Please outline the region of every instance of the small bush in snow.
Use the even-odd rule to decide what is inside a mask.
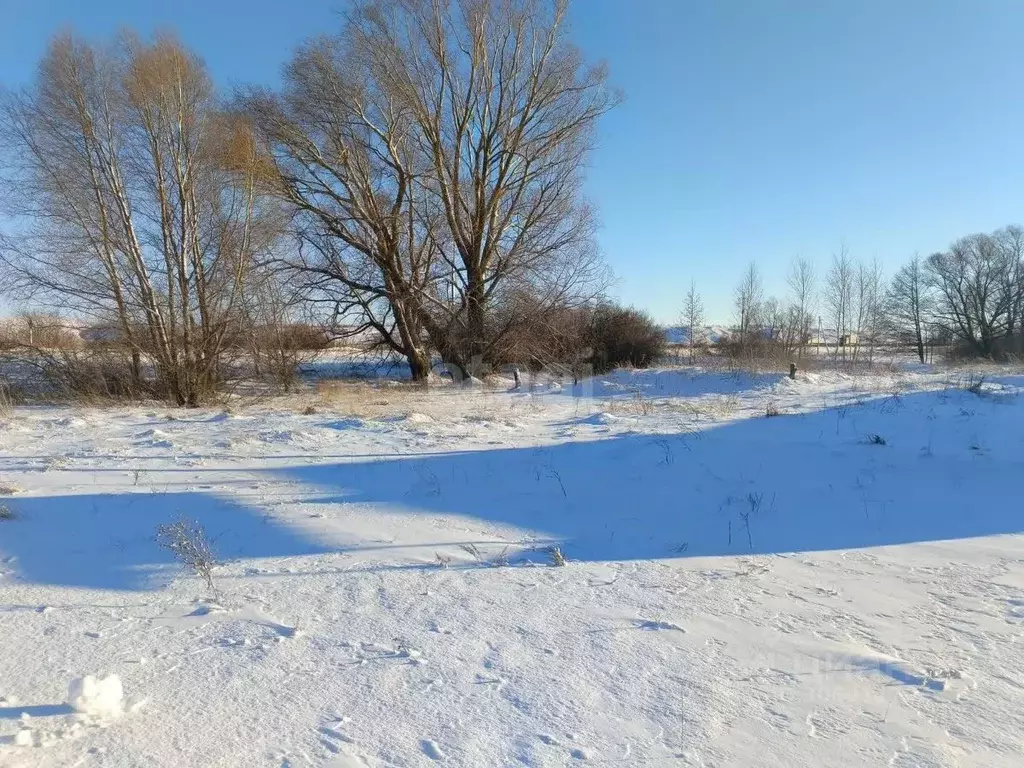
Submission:
[[[21,488],[13,484],[8,483],[4,482],[0,482],[0,495],[4,496],[8,496],[13,495],[20,492]]]
[[[873,445],[887,445],[887,440],[882,436],[878,434],[874,433],[868,437],[867,442]]]
[[[5,382],[0,382],[0,418],[5,419],[10,419],[13,415],[13,404],[9,389]]]
[[[594,372],[603,373],[621,366],[631,366],[637,368],[647,368],[665,353],[666,343],[664,331],[644,311],[609,304],[600,307],[595,311],[590,330],[591,362]]]
[[[566,565],[568,561],[558,546],[553,546],[549,548],[548,552],[551,558],[552,564],[557,567],[562,567]]]
[[[215,591],[212,572],[217,563],[203,528],[199,523],[182,520],[177,522],[158,526],[156,536],[157,543],[163,548],[171,552],[178,561],[189,570],[203,579],[211,592]]]
[[[491,561],[491,565],[495,567],[506,567],[510,565],[509,547],[507,546]]]
[[[765,414],[766,418],[776,417],[782,414],[777,404],[774,401],[770,400],[766,404],[766,410]]]
[[[16,519],[15,513],[6,506],[0,505],[0,521],[8,521]]]
[[[644,396],[642,392],[637,391],[634,396],[633,402],[637,415],[650,415],[654,412],[655,408],[654,402]]]

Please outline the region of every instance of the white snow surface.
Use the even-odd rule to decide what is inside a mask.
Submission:
[[[409,388],[367,384],[359,398],[318,402],[309,394],[221,411],[149,408],[19,407],[0,427],[0,481],[21,491],[1,500],[13,515],[0,521],[0,766],[51,766],[566,766],[1014,766],[1024,753],[1024,517],[1019,486],[1024,460],[1024,376],[995,371],[970,392],[963,376],[923,369],[871,374],[732,375],[688,369],[618,372],[573,386]],[[215,595],[155,544],[155,526],[185,517],[201,523],[221,564],[214,569]],[[551,565],[555,545],[569,563]]]

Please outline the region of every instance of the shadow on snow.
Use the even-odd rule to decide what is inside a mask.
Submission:
[[[956,391],[947,394],[919,393],[804,414],[741,420],[698,433],[657,436],[636,434],[536,448],[513,448],[287,468],[281,471],[286,477],[334,491],[320,502],[361,504],[419,514],[468,517],[504,539],[560,542],[569,558],[596,561],[844,549],[1015,533],[1024,530],[1024,519],[1012,488],[1024,465],[1024,421],[1021,408],[1007,407],[1007,402]]]
[[[1009,406],[1011,399],[984,398],[958,391],[950,394],[920,393],[806,414],[741,420],[696,433],[657,436],[632,434],[539,447],[470,451],[289,467],[266,474],[316,487],[322,497],[295,502],[323,504],[326,529],[298,528],[260,510],[201,493],[119,494],[23,498],[15,504],[20,519],[0,524],[0,554],[16,556],[12,566],[27,582],[140,590],[151,586],[171,558],[152,541],[155,525],[184,515],[203,523],[221,558],[285,557],[344,551],[374,553],[381,559],[408,563],[411,549],[452,544],[428,540],[441,527],[469,532],[463,539],[520,544],[558,542],[571,560],[598,561],[844,549],[1015,533],[1024,531],[1024,518],[1012,492],[1024,464],[1024,409]],[[381,547],[381,537],[366,538],[379,511],[381,530],[391,526],[395,544]],[[404,527],[428,532],[403,537]],[[886,444],[871,444],[876,433]]]
[[[173,563],[173,557],[155,543],[156,526],[183,518],[201,523],[219,559],[274,557],[315,554],[330,551],[323,545],[285,526],[262,511],[237,504],[210,494],[182,492],[178,493],[127,493],[18,498],[14,504],[19,518],[4,523],[0,535],[0,556],[15,556],[11,565],[23,581],[77,587],[134,590],[159,587],[175,575],[165,567]]]

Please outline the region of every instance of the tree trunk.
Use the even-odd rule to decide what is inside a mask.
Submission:
[[[141,373],[141,360],[139,351],[136,349],[132,349],[131,356],[131,367],[132,385],[136,394],[141,393],[142,374]]]
[[[431,367],[429,354],[419,347],[414,346],[409,348],[406,353],[406,357],[411,373],[412,382],[423,382],[427,380],[431,371]]]
[[[465,372],[473,376],[479,377],[482,372],[483,360],[486,343],[485,315],[486,311],[482,278],[471,282],[468,290],[467,313],[467,348],[468,368]]]

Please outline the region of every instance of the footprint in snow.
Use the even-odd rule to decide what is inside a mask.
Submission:
[[[1024,599],[1010,599],[1005,601],[1008,605],[1007,612],[1007,621],[1009,622],[1013,620],[1024,619]]]
[[[321,741],[333,755],[324,765],[324,768],[368,768],[376,763],[371,763],[370,759],[348,739],[341,739],[347,743],[341,744],[332,744],[322,737]]]
[[[368,768],[371,764],[365,756],[354,754],[338,754],[327,763],[325,764],[324,768]]]
[[[499,688],[505,684],[505,680],[499,677],[489,677],[477,673],[475,677],[475,684],[480,685],[493,685]]]
[[[338,721],[334,723],[320,727],[319,731],[321,735],[321,742],[333,752],[338,752],[338,747],[337,742],[342,742],[348,744],[355,744],[355,740],[343,731],[344,721]]]
[[[687,631],[680,626],[670,622],[649,620],[637,620],[633,623],[637,628],[646,631],[650,631],[673,630],[685,633]]]
[[[427,757],[435,761],[444,759],[445,755],[437,743],[431,740],[421,740],[420,745],[423,752]]]

